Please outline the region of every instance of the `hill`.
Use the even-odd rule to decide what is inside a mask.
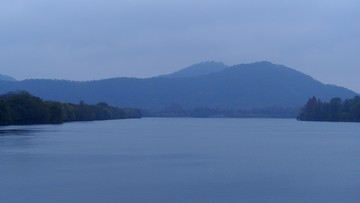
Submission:
[[[188,67],[175,72],[167,75],[163,75],[162,77],[176,78],[187,77],[194,77],[208,74],[221,71],[222,70],[228,67],[229,66],[227,66],[221,62],[208,61],[210,62],[205,62],[192,65]]]
[[[278,108],[280,112],[286,109],[292,109],[291,116],[296,117],[297,112],[309,97],[316,96],[323,101],[327,101],[334,97],[339,97],[344,99],[353,97],[357,93],[344,88],[332,85],[326,85],[304,74],[287,67],[266,62],[256,62],[258,63],[236,65],[216,72],[187,77],[156,77],[144,79],[132,78],[116,78],[96,81],[80,82],[56,80],[28,80],[16,82],[0,82],[0,93],[16,90],[25,90],[44,99],[68,102],[77,102],[81,100],[93,104],[103,101],[116,106],[141,108],[153,113],[165,110],[170,111],[205,109],[216,110],[216,116],[226,116],[223,112],[245,112],[267,109],[271,111]],[[270,117],[275,117],[279,116],[275,110]],[[171,114],[175,116],[182,114]],[[237,118],[239,115],[234,114]]]
[[[13,78],[13,77],[5,75],[0,74],[0,81],[15,81],[17,80]]]

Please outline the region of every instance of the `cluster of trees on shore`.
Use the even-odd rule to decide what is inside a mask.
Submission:
[[[50,101],[44,101],[40,98],[36,97],[25,91],[18,91],[0,95],[0,125],[16,125],[39,124],[60,124],[64,122],[79,121],[107,120],[112,119],[140,118],[141,114],[139,110],[130,108],[119,108],[110,106],[105,103],[99,103],[95,105],[89,105],[82,102],[78,104],[65,103]]]
[[[211,117],[218,118],[295,118],[298,114],[301,108],[284,108],[278,107],[260,108],[232,110],[227,110],[216,108],[210,108],[206,107],[189,109],[184,109],[181,105],[177,104],[172,105],[159,111],[148,111],[144,110],[142,115],[149,117],[182,117],[205,118],[213,118]]]
[[[323,121],[346,122],[360,122],[360,96],[356,96],[353,98],[342,101],[339,97],[334,98],[329,102],[323,102],[315,97],[310,98],[307,103],[302,109],[297,119],[305,121]]]

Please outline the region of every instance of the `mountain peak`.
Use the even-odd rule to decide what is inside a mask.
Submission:
[[[269,61],[257,61],[259,62],[255,62],[254,64],[258,64],[267,65],[275,65],[275,64]]]
[[[240,66],[255,67],[275,67],[280,66],[285,67],[282,65],[275,64],[269,61],[259,61],[255,62],[246,64],[233,65],[236,66]]]
[[[269,62],[261,62],[237,65],[229,67],[221,63],[215,62],[206,62],[191,66],[172,75],[168,76],[138,79],[134,78],[121,78],[79,83],[67,81],[43,80],[25,80],[17,82],[8,82],[0,81],[0,94],[21,89],[48,100],[53,100],[73,103],[82,100],[90,104],[103,101],[115,106],[130,106],[155,112],[173,106],[185,109],[217,109],[234,112],[255,109],[289,109],[300,108],[310,97],[315,96],[323,101],[328,101],[333,97],[348,98],[355,96],[355,92],[341,87],[326,85],[303,73],[279,64],[273,64]]]
[[[210,74],[211,73],[218,72],[228,67],[228,66],[221,62],[209,61],[204,62],[198,63],[182,69],[173,73],[166,75],[164,75],[161,77],[176,78],[193,77]]]

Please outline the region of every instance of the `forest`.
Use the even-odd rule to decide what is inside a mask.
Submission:
[[[121,108],[110,106],[105,103],[99,103],[95,105],[90,105],[80,101],[79,104],[65,103],[50,101],[45,101],[38,97],[32,95],[25,91],[18,91],[0,95],[0,125],[18,125],[41,124],[60,124],[65,122],[78,121],[108,120],[113,119],[140,118],[141,114],[139,110],[130,108]]]
[[[148,117],[179,117],[202,118],[296,118],[300,110],[300,107],[289,108],[281,107],[255,108],[249,109],[227,110],[216,108],[211,108],[207,107],[187,109],[178,104],[175,103],[170,106],[166,108],[162,109],[158,111],[152,111],[142,110],[143,116]]]
[[[315,97],[310,98],[306,104],[302,109],[297,119],[304,121],[322,121],[345,122],[360,122],[360,96],[356,96],[351,99],[347,99],[343,101],[337,97],[330,100],[330,102],[323,102]]]

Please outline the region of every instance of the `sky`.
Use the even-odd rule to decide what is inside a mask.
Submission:
[[[117,77],[149,77],[170,73],[193,64],[205,61],[220,61],[228,65],[232,65],[262,61],[270,61],[277,64],[282,64],[309,75],[325,83],[339,85],[360,92],[360,22],[360,0],[190,0],[30,0],[0,0],[0,73],[12,76],[19,80],[34,78],[80,80],[92,80]]]

